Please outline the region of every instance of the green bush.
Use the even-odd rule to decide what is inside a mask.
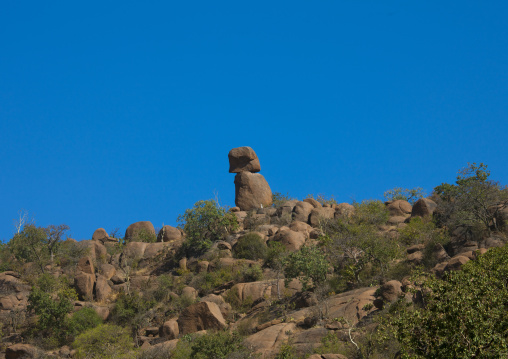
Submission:
[[[133,292],[129,294],[123,293],[119,294],[112,312],[112,318],[117,324],[124,325],[136,325],[148,311],[155,305],[155,301],[147,300],[137,292]]]
[[[243,339],[237,332],[230,333],[229,331],[219,331],[214,333],[209,333],[199,336],[193,336],[185,337],[181,339],[171,357],[173,359],[214,359],[237,358],[251,358],[250,354],[242,343]]]
[[[353,221],[358,224],[378,225],[385,224],[389,218],[389,212],[383,202],[376,200],[365,200],[360,203],[353,203],[355,210],[353,217]]]
[[[442,280],[434,277],[421,274],[415,278],[416,284],[422,288],[424,307],[403,307],[393,319],[394,332],[402,347],[403,358],[502,358],[508,355],[508,289],[508,245],[503,247],[491,249],[476,260],[466,263],[460,271],[447,272]]]
[[[267,254],[267,247],[265,243],[259,234],[251,232],[246,234],[238,239],[236,244],[233,249],[233,253],[235,258],[247,259],[252,260],[265,259]]]
[[[285,258],[289,253],[286,248],[283,244],[277,241],[268,241],[268,248],[266,256],[265,265],[271,268],[276,270],[281,268]]]
[[[329,262],[327,260],[325,255],[321,249],[315,246],[303,246],[300,250],[290,254],[287,258],[285,265],[284,271],[286,278],[286,285],[293,278],[298,278],[301,280],[304,290],[317,286],[326,280],[326,275],[330,266]]]
[[[102,324],[79,335],[74,341],[72,346],[76,351],[75,358],[79,359],[98,358],[108,359],[129,357],[129,354],[133,355],[134,344],[129,334],[129,330],[115,325]]]
[[[294,199],[288,193],[284,194],[283,194],[279,192],[273,192],[272,195],[272,206],[277,208],[281,206],[286,202]]]
[[[187,209],[184,214],[180,215],[177,219],[186,235],[186,239],[180,249],[180,256],[199,256],[206,252],[211,246],[214,241],[221,240],[228,234],[238,228],[238,222],[234,213],[227,212],[224,208],[220,207],[215,201],[211,200],[197,202],[192,209]]]
[[[102,319],[93,308],[83,308],[73,314],[69,321],[69,326],[70,330],[74,335],[78,335],[87,330],[94,328],[103,323]]]

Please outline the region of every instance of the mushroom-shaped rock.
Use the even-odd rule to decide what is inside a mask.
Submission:
[[[178,321],[179,332],[183,335],[205,330],[212,329],[218,330],[226,328],[227,325],[217,304],[210,302],[203,301],[191,305],[182,312],[177,321]]]
[[[240,172],[235,177],[234,184],[235,182],[235,203],[242,211],[246,211],[263,207],[269,207],[272,203],[272,192],[266,180],[261,174],[246,172]]]
[[[92,239],[94,241],[98,241],[105,242],[109,240],[109,236],[104,228],[97,228],[93,234]]]
[[[155,230],[153,224],[149,221],[140,221],[132,224],[127,227],[125,234],[125,241],[141,241],[145,240],[150,237],[156,237]]]
[[[433,201],[427,198],[421,198],[414,204],[412,208],[411,217],[420,216],[418,217],[432,216],[433,213],[437,207],[437,204]]]
[[[182,235],[181,231],[177,228],[168,225],[164,225],[161,229],[158,234],[157,239],[158,242],[170,242],[177,241],[182,239]]]
[[[229,173],[238,173],[246,171],[253,173],[260,171],[260,163],[258,158],[256,154],[252,148],[246,146],[242,147],[235,148],[230,151],[228,155],[230,166]]]

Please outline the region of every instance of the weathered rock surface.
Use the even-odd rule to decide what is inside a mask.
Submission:
[[[36,358],[37,354],[41,351],[35,347],[29,344],[15,344],[6,348],[5,357],[7,359],[27,359]]]
[[[169,242],[178,241],[182,239],[182,232],[177,228],[168,225],[164,225],[159,232],[157,237],[157,241],[160,242]]]
[[[292,251],[296,251],[300,249],[305,243],[307,237],[304,233],[298,232],[292,230],[287,227],[281,227],[281,228],[274,237],[274,241],[278,241],[285,246],[287,250]]]
[[[149,221],[140,221],[132,224],[127,227],[125,234],[125,241],[141,241],[140,237],[147,236],[151,236],[155,237],[155,230],[153,224]]]
[[[411,217],[420,216],[418,217],[432,216],[432,215],[437,207],[437,204],[433,201],[427,198],[421,198],[414,204],[412,208]]]
[[[324,207],[320,208],[314,208],[311,212],[309,219],[309,222],[311,226],[315,227],[319,226],[320,222],[324,219],[333,219],[335,215],[335,209],[330,207]]]
[[[381,286],[378,291],[380,296],[386,301],[389,302],[395,302],[402,294],[402,285],[399,281],[395,280],[391,280],[382,285]]]
[[[254,350],[255,353],[261,355],[261,358],[267,358],[278,352],[282,344],[289,339],[289,335],[295,331],[296,327],[295,323],[281,323],[269,327],[258,332],[248,337],[245,341],[246,345]]]
[[[406,216],[410,215],[412,211],[412,207],[410,203],[404,200],[396,200],[392,202],[390,202],[387,206],[387,208],[390,214],[390,216]]]
[[[93,292],[95,281],[95,274],[92,274],[83,272],[79,272],[74,279],[74,286],[78,295],[81,300],[91,300],[93,297]]]
[[[179,332],[183,335],[209,329],[219,330],[226,328],[227,325],[217,304],[210,302],[203,301],[192,305],[191,305],[182,312],[178,319]]]
[[[92,258],[88,256],[80,259],[77,265],[77,271],[78,271],[90,274],[94,274],[96,272],[95,271],[92,259]]]
[[[235,203],[242,211],[246,211],[263,207],[269,207],[272,203],[272,192],[266,180],[261,174],[246,172],[240,172],[235,177],[234,184],[235,182]]]
[[[95,287],[96,300],[99,302],[103,302],[107,300],[111,294],[112,290],[108,283],[107,279],[103,276],[101,275],[97,275]]]
[[[230,151],[228,155],[230,166],[229,173],[251,172],[252,173],[259,172],[261,169],[259,160],[256,154],[252,148],[246,146],[242,147],[235,148]]]
[[[295,221],[299,221],[303,222],[308,223],[310,214],[313,209],[315,208],[311,203],[303,201],[299,201],[295,206],[293,210],[293,218]]]
[[[105,242],[109,240],[109,236],[105,229],[103,228],[99,228],[93,233],[92,240],[94,241],[98,241]]]
[[[159,332],[159,336],[168,340],[177,339],[179,335],[179,330],[178,323],[176,319],[172,319],[167,321],[160,327]]]

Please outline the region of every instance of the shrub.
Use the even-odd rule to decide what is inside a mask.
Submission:
[[[121,325],[132,325],[139,322],[146,313],[155,305],[155,301],[149,301],[143,298],[140,294],[136,292],[129,293],[131,294],[122,293],[118,296],[117,300],[113,309],[112,314],[113,320],[117,323]]]
[[[83,358],[100,358],[109,359],[121,357],[132,352],[134,348],[134,344],[131,337],[130,337],[128,329],[114,325],[102,324],[79,335],[74,341],[72,345],[76,352],[75,357],[79,359]]]
[[[376,200],[365,200],[360,203],[354,203],[355,211],[353,217],[353,221],[358,224],[363,224],[378,225],[386,223],[389,217],[389,212],[383,202]]]
[[[325,281],[327,272],[330,265],[321,249],[315,246],[304,246],[300,250],[290,254],[287,258],[285,265],[284,271],[286,278],[286,284],[293,278],[300,278],[304,290],[307,290],[310,286],[314,287]]]
[[[71,331],[74,335],[78,335],[85,331],[96,327],[103,323],[102,319],[93,308],[83,308],[73,314],[69,321],[69,327]]]
[[[508,355],[508,318],[506,314],[508,310],[508,245],[503,247],[491,249],[476,260],[466,263],[460,271],[447,272],[442,280],[429,276],[420,275],[414,279],[422,288],[424,307],[404,307],[394,318],[392,323],[395,329],[395,334],[402,346],[403,358],[500,358]]]
[[[181,248],[181,255],[192,256],[199,256],[208,250],[211,246],[213,242],[222,239],[224,236],[238,228],[238,222],[234,213],[227,212],[224,208],[220,207],[217,202],[210,200],[197,202],[192,209],[187,209],[184,214],[180,215],[177,219],[184,231],[186,235],[186,239]]]
[[[268,241],[268,248],[266,256],[265,265],[273,269],[280,269],[285,258],[289,253],[286,248],[283,244],[277,241]]]
[[[294,199],[288,193],[284,194],[283,194],[279,192],[273,192],[272,195],[272,206],[277,208],[281,206],[286,202]]]
[[[265,259],[267,254],[267,247],[265,243],[259,234],[250,232],[246,234],[238,239],[237,243],[233,249],[233,253],[235,258],[247,259],[252,260]]]

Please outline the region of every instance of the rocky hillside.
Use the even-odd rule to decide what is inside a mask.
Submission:
[[[498,278],[508,277],[507,225],[508,217],[508,190],[490,179],[484,165],[472,165],[460,173],[455,184],[441,184],[429,198],[420,198],[420,191],[397,189],[388,192],[387,202],[372,200],[349,204],[317,196],[299,200],[273,193],[260,171],[260,162],[252,148],[240,147],[229,152],[230,172],[235,174],[236,207],[225,209],[212,200],[200,201],[179,217],[180,227],[164,226],[157,232],[151,222],[143,221],[131,224],[121,239],[99,227],[88,241],[62,240],[66,227],[39,228],[26,223],[0,251],[0,290],[1,352],[7,359],[55,357],[70,358],[343,358],[454,357],[500,357],[508,342],[506,311],[507,285],[492,293],[486,308],[481,306],[486,291],[472,297],[459,295],[465,284],[478,281],[476,288],[491,288]],[[447,330],[447,323],[459,326],[471,319],[488,336],[484,338],[466,324],[461,330],[466,341],[457,340],[452,357],[445,347],[425,341],[440,314],[445,294],[437,295],[445,286],[452,302],[470,301],[472,308],[444,321],[438,334],[434,333],[433,342],[451,340],[457,329]],[[475,310],[489,312],[491,317],[480,317]],[[425,323],[417,321],[433,308]],[[475,345],[468,339],[468,334],[475,338]]]

